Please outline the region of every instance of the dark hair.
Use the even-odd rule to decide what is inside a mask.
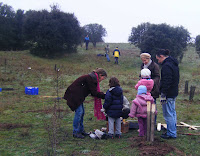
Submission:
[[[109,81],[109,86],[111,87],[120,86],[119,81],[116,77],[111,77]]]
[[[97,68],[97,69],[93,71],[95,72],[99,75],[107,77],[107,74],[105,70],[101,68]]]
[[[164,55],[165,56],[169,56],[170,52],[168,49],[159,49],[156,53],[157,56]]]

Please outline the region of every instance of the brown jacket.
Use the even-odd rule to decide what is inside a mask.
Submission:
[[[105,98],[105,94],[102,92],[98,92],[97,89],[97,78],[94,72],[91,73],[87,75],[84,75],[75,80],[67,89],[64,96],[64,99],[67,100],[67,104],[71,109],[73,111],[77,109],[84,101],[86,97],[90,94],[95,97],[101,98],[103,99]]]
[[[151,94],[154,99],[157,98],[159,98],[159,94],[160,78],[160,72],[159,65],[153,61],[152,62],[148,67],[148,68],[151,72],[151,79],[153,79],[154,83],[153,90],[152,88]],[[142,62],[141,69],[143,69],[144,65]]]

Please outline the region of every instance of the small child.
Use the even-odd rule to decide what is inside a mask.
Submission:
[[[147,90],[146,86],[142,85],[141,84],[138,88],[138,94],[137,94],[135,99],[132,102],[131,111],[130,109],[129,117],[133,118],[136,117],[138,118],[139,130],[139,136],[145,136],[147,132],[147,101],[150,101],[152,104],[154,101],[153,97],[149,94],[147,94]]]
[[[151,71],[147,68],[145,68],[141,70],[141,78],[135,86],[135,89],[138,90],[138,87],[141,85],[143,85],[147,87],[147,94],[151,94],[150,93],[153,88],[154,84],[154,82],[151,78]]]
[[[120,55],[120,52],[117,46],[113,52],[113,54],[115,58],[115,64],[118,64],[118,59]]]
[[[123,91],[121,87],[120,88],[119,80],[115,77],[111,77],[109,81],[110,90],[109,88],[107,91],[105,97],[105,101],[103,107],[104,108],[106,113],[108,117],[108,124],[109,128],[108,135],[111,139],[112,138],[114,137],[114,125],[115,127],[115,136],[116,138],[120,138],[121,136],[121,120],[120,118],[123,114],[122,110],[123,108]]]

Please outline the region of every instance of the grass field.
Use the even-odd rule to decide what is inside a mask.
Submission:
[[[3,90],[0,93],[0,155],[10,156],[17,155],[64,155],[95,155],[99,156],[144,155],[200,155],[200,151],[199,147],[200,143],[199,130],[190,130],[184,127],[178,127],[178,138],[174,140],[164,140],[159,137],[162,132],[155,132],[155,141],[151,144],[147,142],[142,138],[137,138],[138,134],[137,130],[131,130],[127,133],[123,135],[122,139],[94,140],[88,137],[84,139],[76,139],[72,137],[72,125],[74,113],[68,107],[65,100],[56,100],[56,96],[63,97],[66,88],[77,78],[82,75],[90,72],[97,67],[104,68],[108,74],[108,78],[100,83],[101,91],[105,92],[108,88],[108,81],[111,76],[116,76],[119,80],[125,95],[130,102],[135,98],[136,93],[134,86],[137,82],[139,77],[141,61],[139,57],[140,51],[132,45],[123,43],[117,44],[116,43],[110,44],[111,52],[117,45],[121,51],[121,56],[119,59],[119,65],[114,65],[114,59],[110,53],[111,62],[107,62],[106,58],[103,56],[98,57],[97,54],[104,54],[104,44],[99,43],[96,48],[90,47],[87,52],[84,47],[79,47],[77,53],[67,54],[65,57],[53,59],[44,59],[33,56],[27,51],[12,52],[14,51],[0,52],[0,88],[13,88],[9,91]],[[177,98],[176,107],[178,124],[182,121],[191,125],[196,125],[200,126],[200,117],[199,113],[200,109],[200,60],[193,47],[188,47],[180,66],[180,76],[179,95]],[[89,95],[84,103],[85,109],[84,125],[87,132],[107,126],[105,121],[98,121],[94,118],[93,111],[94,99]],[[187,79],[190,85],[196,86],[196,93],[192,101],[189,101],[189,94],[184,94],[185,82]],[[26,95],[24,92],[26,86],[39,87],[39,95]],[[157,98],[157,105],[158,113],[157,122],[164,123],[161,106]],[[187,133],[197,134],[199,135],[182,135]],[[59,68],[59,72],[55,71],[55,66]],[[137,122],[137,119],[129,119],[133,122]]]

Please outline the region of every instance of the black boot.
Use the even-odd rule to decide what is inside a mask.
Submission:
[[[81,133],[83,136],[88,136],[89,134],[84,131]]]
[[[84,136],[82,134],[78,133],[79,134],[73,134],[74,139],[75,138],[79,138],[84,139]]]

